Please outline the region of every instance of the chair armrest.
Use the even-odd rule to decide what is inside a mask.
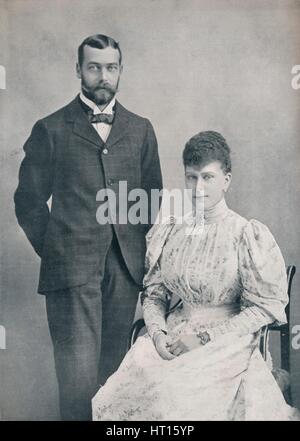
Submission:
[[[128,345],[128,349],[132,348],[131,347],[136,341],[138,337],[140,332],[145,326],[145,323],[143,318],[136,320],[131,329]]]
[[[269,330],[269,326],[267,325],[261,329],[260,342],[259,346],[261,354],[265,362],[267,359],[267,350],[268,346]]]

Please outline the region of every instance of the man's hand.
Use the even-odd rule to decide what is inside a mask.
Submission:
[[[173,355],[178,356],[189,351],[198,347],[202,344],[196,334],[185,334],[187,335],[182,335],[179,339],[172,343],[168,344],[168,349]]]
[[[154,333],[153,338],[153,342],[157,352],[164,360],[171,360],[177,357],[174,355],[167,349],[168,343],[168,338],[166,334],[162,331],[158,331]]]

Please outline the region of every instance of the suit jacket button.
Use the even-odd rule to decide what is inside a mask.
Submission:
[[[106,155],[107,153],[108,155],[108,149],[104,148],[102,152],[102,153]]]

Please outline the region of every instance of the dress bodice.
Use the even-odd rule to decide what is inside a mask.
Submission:
[[[187,217],[184,222],[174,226],[164,247],[160,261],[162,281],[169,290],[179,296],[187,303],[191,305],[208,304],[214,305],[231,303],[236,301],[241,297],[242,287],[238,266],[238,248],[242,237],[242,233],[247,221],[229,209],[223,199],[214,210],[210,212],[210,216],[200,227],[192,217]]]
[[[285,308],[288,301],[285,265],[281,252],[273,236],[265,225],[256,220],[249,221],[228,208],[223,198],[212,210],[204,212],[204,219],[200,222],[190,215],[178,222],[155,225],[148,234],[148,245],[146,259],[147,272],[144,279],[144,291],[142,296],[144,316],[149,334],[152,335],[155,330],[166,329],[165,318],[167,299],[174,294],[180,297],[186,306],[193,309],[223,306],[227,310],[229,305],[238,306],[240,312],[235,314],[226,323],[209,330],[212,338],[216,338],[219,333],[236,332],[243,334],[256,331],[266,324],[273,322],[286,323]]]

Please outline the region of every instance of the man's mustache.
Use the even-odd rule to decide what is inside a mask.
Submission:
[[[108,85],[101,85],[97,86],[94,90],[96,91],[101,90],[114,91],[115,89]]]

